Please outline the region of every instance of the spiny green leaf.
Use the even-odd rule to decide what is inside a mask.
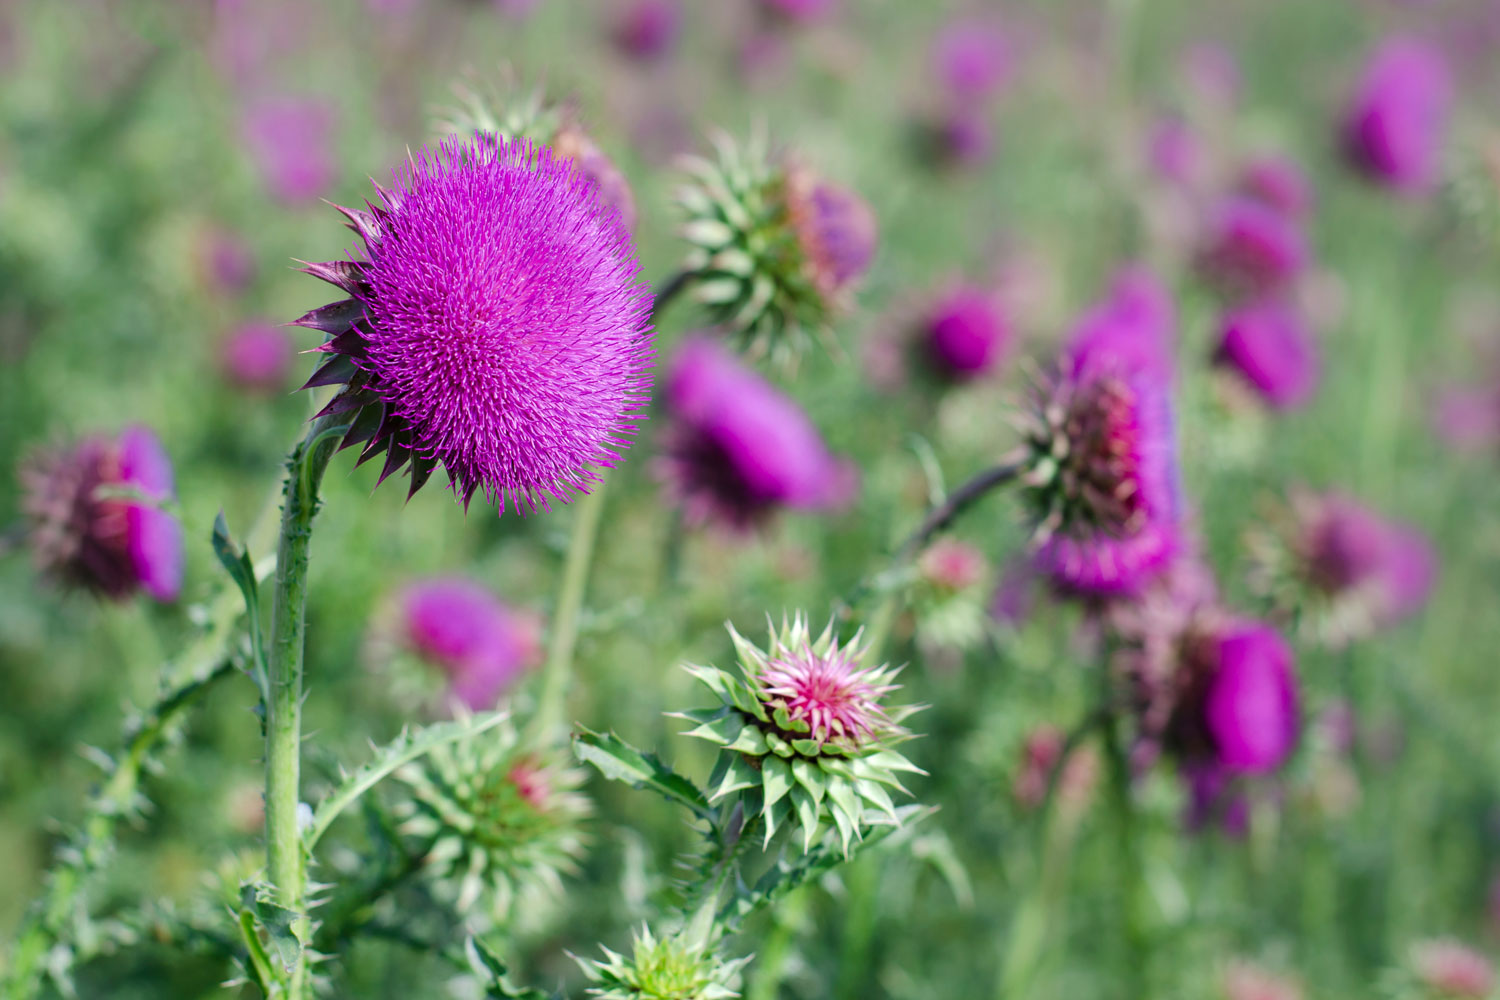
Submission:
[[[603,734],[582,728],[573,737],[574,754],[581,760],[593,765],[607,778],[625,782],[637,788],[648,789],[684,806],[700,817],[707,818],[711,810],[708,798],[694,783],[678,774],[656,756],[633,747],[612,733]]]

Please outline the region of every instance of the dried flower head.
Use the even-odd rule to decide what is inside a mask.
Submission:
[[[40,452],[27,459],[20,471],[23,509],[29,523],[28,541],[39,570],[63,583],[120,600],[140,588],[159,601],[174,601],[181,588],[183,569],[183,542],[180,522],[163,507],[173,500],[173,476],[170,461],[154,433],[143,426],[128,427],[116,440],[92,436],[70,447]]]
[[[721,133],[714,138],[715,160],[689,156],[682,161],[687,182],[677,189],[676,199],[685,217],[681,232],[692,246],[683,268],[696,276],[694,295],[706,307],[713,322],[730,330],[751,352],[789,360],[799,356],[812,337],[824,334],[831,320],[847,307],[854,287],[874,257],[877,223],[868,205],[853,192],[825,180],[801,165],[771,161],[764,137],[757,135],[743,148]]]
[[[604,961],[579,960],[586,974],[595,985],[588,990],[588,995],[606,1000],[725,1000],[739,996],[740,973],[749,956],[727,961],[720,957],[712,927],[699,921],[675,933],[657,938],[645,924],[635,936],[629,958],[604,947]]]
[[[887,788],[903,791],[897,772],[922,772],[893,748],[911,736],[900,724],[918,708],[886,706],[885,697],[894,691],[895,668],[863,666],[859,636],[840,646],[831,624],[815,639],[801,614],[772,632],[769,649],[764,652],[728,626],[740,660],[738,676],[707,665],[686,668],[721,699],[721,707],[682,714],[698,725],[688,733],[725,749],[709,782],[713,801],[743,790],[747,818],[763,817],[767,844],[780,826],[794,816],[801,825],[806,850],[831,819],[846,853],[865,826],[878,822],[900,823]]]
[[[412,494],[424,484],[441,461],[455,492],[467,504],[477,491],[503,508],[528,509],[573,499],[599,479],[592,467],[612,467],[642,417],[650,380],[649,292],[638,282],[633,242],[593,185],[565,160],[528,141],[477,135],[469,142],[450,137],[437,151],[421,150],[365,210],[341,209],[365,244],[363,259],[310,264],[304,270],[341,288],[351,297],[313,311],[297,322],[330,334],[321,350],[332,356],[306,385],[345,384],[324,414],[347,414],[351,422],[342,445],[362,444],[361,462],[385,452],[381,481],[410,462]]]

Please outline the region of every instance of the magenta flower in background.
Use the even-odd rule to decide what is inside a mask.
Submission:
[[[1257,623],[1245,623],[1232,626],[1215,639],[1216,669],[1209,683],[1203,710],[1206,729],[1213,744],[1216,763],[1233,773],[1262,774],[1280,767],[1296,745],[1299,726],[1299,702],[1292,649],[1272,627]]]
[[[537,660],[540,646],[533,623],[512,611],[483,586],[463,578],[437,578],[413,584],[402,593],[400,601],[404,641],[410,649],[446,675],[450,696],[472,711],[488,710]]]
[[[1302,534],[1298,544],[1302,575],[1314,590],[1363,621],[1346,623],[1353,626],[1389,625],[1417,613],[1425,604],[1435,583],[1438,562],[1428,540],[1412,526],[1383,518],[1362,504],[1342,494],[1332,493],[1301,498],[1298,504]]]
[[[255,278],[256,262],[251,249],[231,231],[215,228],[208,233],[201,248],[203,259],[203,273],[217,292],[231,294],[244,292]]]
[[[182,531],[178,520],[162,507],[175,498],[171,463],[155,434],[145,427],[132,426],[115,439],[88,438],[73,447],[34,457],[22,467],[23,508],[29,523],[29,541],[37,565],[44,573],[61,581],[113,599],[121,599],[141,588],[158,601],[174,601],[181,590],[184,559]]]
[[[220,358],[221,368],[230,383],[249,392],[270,394],[287,389],[297,349],[285,328],[262,322],[252,322],[239,327],[222,344]]]
[[[337,171],[333,146],[334,110],[331,105],[314,99],[287,97],[261,100],[249,107],[244,114],[242,129],[244,141],[267,189],[273,197],[289,205],[306,204],[325,194],[331,186]]]
[[[921,126],[923,151],[940,165],[950,165],[956,167],[973,167],[983,164],[992,156],[996,144],[994,127],[986,110],[982,108],[953,108]]]
[[[1133,594],[1168,566],[1181,547],[1179,524],[1181,505],[1176,459],[1176,439],[1171,399],[1173,310],[1165,289],[1144,269],[1130,267],[1116,279],[1109,299],[1082,317],[1062,358],[1060,375],[1036,400],[1026,432],[1033,459],[1022,480],[1028,488],[1042,542],[1035,556],[1038,569],[1063,590],[1098,596]]]
[[[1411,947],[1411,967],[1421,985],[1442,997],[1481,1000],[1491,996],[1495,979],[1493,966],[1489,959],[1477,950],[1453,939],[1433,939],[1418,942]]]
[[[1223,201],[1211,215],[1199,262],[1208,278],[1228,294],[1238,297],[1259,297],[1278,294],[1307,268],[1310,254],[1305,235],[1296,221],[1258,200],[1242,197],[1231,197]]]
[[[990,371],[1002,361],[1011,344],[1012,332],[997,297],[992,293],[970,286],[960,286],[946,292],[931,305],[922,327],[923,347],[928,360],[942,377],[955,381],[971,379]]]
[[[1238,189],[1245,195],[1257,200],[1291,218],[1302,218],[1308,215],[1313,205],[1313,191],[1310,179],[1298,164],[1288,157],[1276,155],[1265,155],[1250,160],[1243,166]]]
[[[1153,170],[1167,182],[1189,188],[1197,186],[1204,178],[1207,167],[1207,153],[1199,136],[1187,122],[1176,116],[1164,116],[1153,124],[1148,136],[1148,159]]]
[[[1343,121],[1342,134],[1345,151],[1354,167],[1378,183],[1402,194],[1419,195],[1431,190],[1440,177],[1444,144],[1453,100],[1453,84],[1442,51],[1418,39],[1398,35],[1384,41],[1371,56]]]
[[[477,491],[503,508],[529,509],[572,500],[600,478],[594,468],[612,468],[644,414],[652,359],[649,291],[639,282],[634,246],[615,211],[571,162],[525,140],[464,141],[452,136],[437,151],[419,150],[368,212],[340,208],[365,242],[364,259],[311,264],[304,270],[343,289],[350,298],[313,311],[297,323],[330,334],[322,350],[333,357],[306,384],[347,384],[324,412],[349,412],[354,420],[343,444],[364,444],[360,462],[385,452],[381,481],[410,462],[413,494],[441,462],[457,495],[467,504]]]
[[[1284,410],[1300,407],[1310,400],[1319,382],[1321,369],[1320,354],[1314,335],[1302,317],[1293,307],[1278,301],[1263,301],[1232,309],[1223,317],[1217,357],[1220,363],[1232,369],[1273,408]]]
[[[866,201],[849,188],[826,180],[811,171],[793,166],[787,171],[785,200],[790,224],[803,257],[803,271],[825,301],[834,302],[843,299],[867,272],[875,256],[878,232],[876,217]]]
[[[674,420],[666,442],[660,473],[691,524],[715,523],[742,531],[763,523],[777,508],[829,509],[851,501],[855,486],[853,468],[829,453],[818,432],[798,406],[716,344],[701,337],[691,337],[679,348],[667,381],[667,403]]]
[[[950,97],[964,104],[972,105],[992,97],[1004,84],[1009,74],[1012,60],[1010,43],[998,24],[989,19],[961,18],[947,24],[939,30],[932,44],[931,61],[934,75]]]
[[[652,61],[665,57],[674,48],[681,33],[682,12],[679,0],[631,0],[616,17],[611,33],[611,38],[617,49],[625,55],[643,61]]]

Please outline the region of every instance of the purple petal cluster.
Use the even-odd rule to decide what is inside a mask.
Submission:
[[[529,142],[476,135],[469,143],[452,136],[438,150],[417,152],[368,212],[341,208],[365,243],[364,260],[309,265],[307,271],[344,289],[351,298],[314,311],[297,322],[332,335],[322,349],[333,356],[307,385],[348,383],[326,411],[355,414],[343,444],[364,444],[360,462],[385,452],[382,480],[411,461],[413,493],[440,463],[466,505],[477,491],[503,508],[528,509],[572,499],[599,479],[594,467],[612,467],[643,415],[650,382],[649,292],[639,280],[634,246],[616,211],[602,202],[598,188],[570,163]]]
[[[29,541],[38,567],[64,583],[119,600],[140,589],[159,601],[174,601],[181,589],[184,564],[182,529],[176,518],[162,507],[174,498],[172,465],[155,434],[145,427],[132,426],[115,439],[89,438],[71,448],[37,456],[22,468],[23,505],[29,521]]]
[[[1440,177],[1444,144],[1453,100],[1453,86],[1446,60],[1438,49],[1416,38],[1397,36],[1385,40],[1371,56],[1342,123],[1343,146],[1353,166],[1375,182],[1402,194],[1419,195],[1431,190]]]
[[[1317,342],[1302,316],[1289,305],[1275,301],[1263,301],[1232,309],[1222,320],[1218,357],[1221,363],[1235,371],[1272,407],[1284,410],[1302,406],[1311,398],[1319,382],[1321,365]]]
[[[803,271],[825,300],[836,301],[845,296],[866,272],[874,258],[877,242],[877,221],[868,203],[853,191],[800,168],[788,170],[786,181],[786,206],[789,220],[803,258]]]
[[[1257,623],[1235,625],[1215,640],[1214,657],[1218,663],[1209,684],[1203,709],[1206,728],[1212,742],[1217,764],[1231,773],[1262,774],[1278,768],[1296,746],[1299,724],[1299,703],[1292,651],[1286,641],[1271,627]]]
[[[960,381],[975,378],[991,370],[1002,361],[1011,344],[1012,330],[997,296],[985,290],[965,285],[948,290],[932,303],[922,327],[923,347],[929,363],[945,380]]]
[[[1199,262],[1208,278],[1228,294],[1241,299],[1276,295],[1283,291],[1307,268],[1310,258],[1306,237],[1296,220],[1258,199],[1236,196],[1224,200],[1211,215]]]
[[[1406,524],[1386,519],[1352,498],[1336,493],[1306,498],[1300,503],[1302,525],[1299,546],[1302,574],[1311,587],[1333,601],[1361,604],[1371,622],[1388,625],[1417,613],[1427,602],[1436,579],[1437,561],[1429,542],[1418,530]]]
[[[698,336],[684,342],[674,360],[667,386],[667,401],[673,417],[660,470],[682,507],[689,524],[715,523],[743,531],[764,522],[777,508],[826,509],[844,504],[852,497],[854,473],[849,465],[830,454],[818,432],[798,406],[716,344]]]
[[[975,18],[960,18],[945,25],[937,34],[932,44],[931,59],[934,76],[953,99],[970,104],[991,98],[1003,86],[1010,72],[1012,57],[1010,41],[998,25],[991,20]]]
[[[437,578],[414,583],[403,592],[400,602],[404,642],[420,657],[443,672],[448,681],[450,696],[472,711],[492,709],[498,699],[537,659],[539,647],[533,624],[510,609],[483,586],[463,578]]]

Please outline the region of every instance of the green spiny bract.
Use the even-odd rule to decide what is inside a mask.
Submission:
[[[761,818],[767,846],[781,824],[795,816],[803,832],[803,849],[808,851],[830,821],[836,829],[845,854],[867,824],[900,823],[888,789],[904,792],[897,772],[924,773],[893,748],[911,736],[901,724],[918,706],[885,707],[880,700],[895,689],[896,668],[862,668],[859,634],[841,647],[830,625],[814,639],[802,614],[772,631],[769,650],[764,652],[728,626],[740,660],[738,676],[711,666],[687,665],[687,669],[721,699],[721,707],[681,714],[699,725],[685,734],[707,740],[725,749],[708,783],[712,802],[743,791],[746,819]]]
[[[718,955],[712,924],[695,920],[692,925],[672,935],[657,939],[645,925],[635,937],[630,958],[602,947],[607,958],[602,961],[579,961],[585,972],[596,985],[588,990],[589,995],[607,1000],[726,1000],[737,997],[741,968],[749,961],[748,957],[726,961]]]
[[[562,894],[561,876],[573,873],[586,841],[578,825],[591,811],[590,801],[577,791],[585,776],[580,770],[564,765],[562,755],[552,747],[524,747],[514,726],[506,722],[472,739],[434,749],[423,761],[402,767],[397,773],[412,797],[398,806],[401,832],[431,845],[425,860],[441,891],[461,913],[473,912],[481,902],[492,920],[513,924],[512,914],[527,912]]]
[[[695,277],[694,297],[706,307],[711,321],[726,328],[752,356],[769,355],[776,361],[793,361],[805,351],[813,339],[826,336],[831,320],[848,307],[852,289],[867,268],[874,253],[876,234],[875,218],[863,201],[847,189],[828,183],[801,166],[774,162],[767,152],[765,135],[758,134],[742,147],[721,132],[713,138],[715,158],[689,156],[681,161],[686,182],[675,190],[675,199],[685,218],[680,233],[692,245],[682,267]]]

